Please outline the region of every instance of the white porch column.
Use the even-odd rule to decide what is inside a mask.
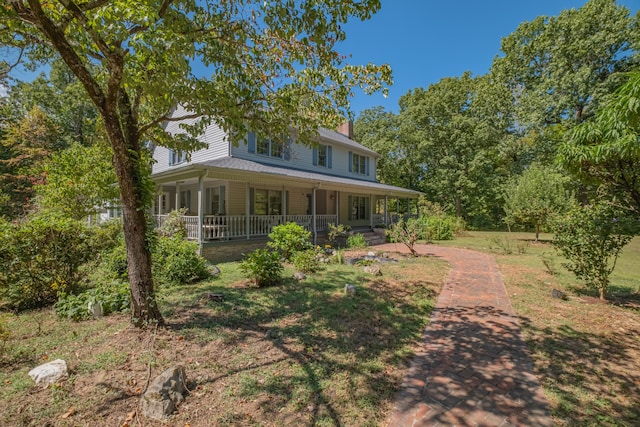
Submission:
[[[339,209],[340,203],[339,205],[340,197],[340,192],[338,191],[336,191],[336,205],[335,203],[336,209],[336,213],[335,211],[336,217],[336,223],[333,225],[337,226],[340,223],[339,218]]]
[[[177,210],[180,206],[180,188],[181,188],[179,183],[176,183],[175,204],[175,210]]]
[[[373,223],[373,214],[374,210],[373,207],[374,201],[373,196],[371,193],[369,196],[369,202],[370,200],[369,207],[370,226],[370,229],[373,229],[374,224]]]
[[[163,205],[162,200],[163,202],[164,192],[161,191],[158,197],[158,215],[159,215],[163,214],[162,209]],[[167,201],[168,203],[168,200]]]
[[[288,209],[288,207],[286,203],[286,198],[287,200],[285,186],[282,186],[282,222],[284,225],[287,221],[286,222],[286,217]]]
[[[204,205],[203,188],[203,184],[204,180],[202,174],[198,178],[198,229],[197,233],[198,241],[200,248],[202,248],[203,238],[203,219]]]
[[[384,204],[384,210],[385,216],[384,218],[385,226],[389,226],[388,206],[388,197],[389,196],[385,195]]]
[[[316,189],[314,186],[312,194],[312,218],[313,240],[313,244],[316,245],[317,243],[317,228],[316,207]]]
[[[250,239],[250,202],[251,204],[250,197],[250,187],[248,182],[246,183],[245,198],[245,224],[246,236],[247,240]]]

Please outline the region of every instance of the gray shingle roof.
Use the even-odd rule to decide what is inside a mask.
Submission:
[[[319,130],[319,135],[320,139],[324,139],[330,142],[335,143],[367,153],[375,157],[380,157],[380,155],[374,151],[351,139],[339,132],[320,127]]]
[[[361,189],[367,189],[374,191],[393,193],[397,194],[401,193],[406,197],[419,195],[419,192],[385,184],[369,181],[343,177],[310,172],[306,171],[275,166],[233,157],[218,158],[220,159],[211,160],[196,164],[192,164],[193,167],[203,166],[209,168],[215,168],[246,172],[250,172],[271,175],[275,177],[280,176],[284,178],[293,178],[309,182],[328,183],[339,186],[357,187]]]

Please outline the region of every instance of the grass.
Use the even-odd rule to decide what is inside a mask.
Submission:
[[[130,327],[126,314],[78,323],[56,318],[50,309],[6,316],[11,336],[0,352],[0,398],[4,404],[0,425],[22,426],[39,425],[123,425],[135,410],[148,378],[177,363],[186,366],[190,393],[173,420],[172,425],[328,425],[383,425],[411,356],[414,343],[418,341],[448,267],[439,260],[404,258],[397,264],[384,264],[381,278],[364,274],[362,266],[333,265],[300,283],[287,278],[281,285],[262,289],[248,287],[236,263],[220,264],[222,274],[216,279],[192,285],[162,288],[159,292],[161,306],[168,326],[157,330],[139,331]],[[612,277],[612,303],[602,304],[567,272],[549,243],[550,235],[541,235],[541,242],[532,242],[533,234],[472,232],[459,239],[438,243],[492,253],[496,258],[534,360],[535,371],[550,402],[557,426],[640,426],[640,312],[637,305],[640,292],[640,237],[626,247]],[[70,379],[47,389],[34,387],[26,372],[38,364],[58,358],[66,360],[71,371]],[[347,282],[357,286],[356,296],[347,296],[342,289]],[[568,301],[551,298],[552,288],[567,293]],[[209,301],[205,296],[209,293],[224,294],[223,301]],[[60,418],[73,407],[74,416]]]
[[[637,263],[640,258],[640,237],[636,237],[624,250],[611,277],[610,297],[613,303],[601,303],[595,293],[584,288],[573,275],[562,267],[563,259],[556,254],[550,244],[551,235],[541,235],[540,242],[533,242],[533,233],[516,233],[471,232],[463,237],[439,244],[468,248],[493,254],[499,264],[512,304],[520,319],[524,334],[533,357],[535,369],[550,403],[556,426],[625,426],[640,425],[640,336],[640,268]],[[567,301],[551,298],[551,289],[561,290],[569,296]],[[517,247],[524,247],[524,253],[518,253]]]
[[[150,369],[152,377],[174,364],[184,364],[191,392],[172,421],[172,425],[380,425],[388,414],[412,354],[412,348],[419,339],[447,270],[446,263],[433,259],[402,258],[398,264],[383,264],[383,277],[365,275],[361,266],[333,265],[301,282],[286,278],[281,285],[258,289],[247,286],[236,263],[220,264],[222,274],[216,279],[192,285],[160,288],[160,302],[168,327],[141,332],[130,326],[126,314],[77,323],[56,318],[50,309],[11,316],[8,321],[11,337],[0,356],[3,410],[0,425],[24,426],[31,425],[122,425],[130,412],[135,411]],[[71,372],[69,379],[46,389],[33,386],[27,375],[28,369],[55,357],[66,360]],[[356,284],[356,295],[344,294],[344,283]],[[209,293],[224,294],[223,301],[210,301],[204,297]],[[75,415],[61,418],[72,407]]]

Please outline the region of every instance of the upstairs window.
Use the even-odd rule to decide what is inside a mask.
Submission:
[[[291,142],[289,138],[276,139],[270,138],[258,138],[254,132],[249,132],[247,140],[249,153],[253,153],[264,156],[289,160],[290,156],[289,154]]]
[[[186,151],[176,150],[170,149],[169,152],[169,165],[176,165],[182,163],[186,161]]]
[[[349,171],[358,174],[365,175],[369,175],[369,158],[366,156],[350,152],[349,155]]]
[[[318,146],[313,148],[313,165],[328,168],[332,168],[332,148],[331,146],[319,144]]]

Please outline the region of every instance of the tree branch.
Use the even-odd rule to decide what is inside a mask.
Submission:
[[[152,127],[162,122],[177,122],[188,119],[195,119],[201,117],[201,114],[195,113],[191,114],[185,115],[178,117],[169,117],[168,115],[164,115],[154,120],[143,126],[140,126],[140,129],[138,135],[140,138],[148,130]]]
[[[40,3],[36,0],[28,0],[30,8],[25,7],[23,3],[18,1],[12,1],[11,5],[21,18],[37,27],[41,30],[52,45],[58,51],[65,62],[82,83],[90,97],[99,110],[103,113],[105,107],[104,103],[105,97],[99,85],[88,70],[65,36],[64,32],[59,29],[42,11]]]

